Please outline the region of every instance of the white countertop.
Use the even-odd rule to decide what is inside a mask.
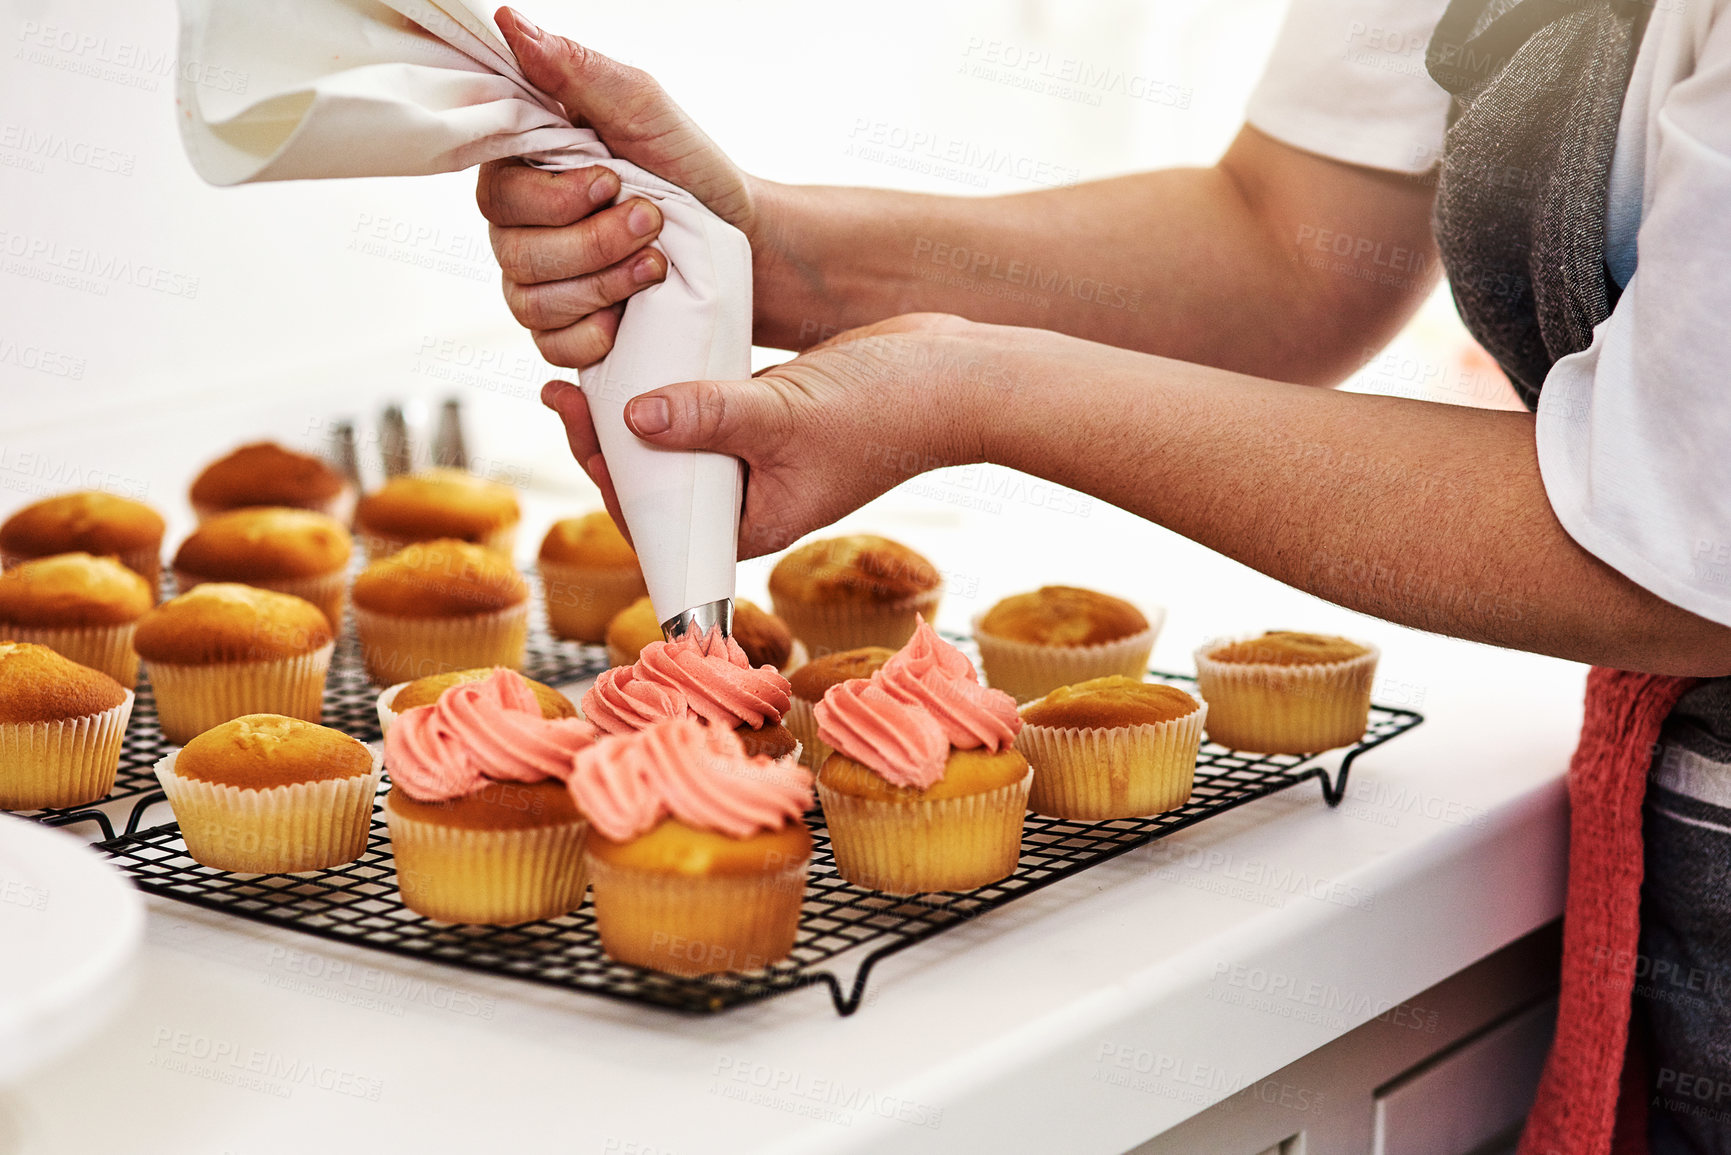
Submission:
[[[548,1150],[636,1155],[865,1151],[1122,1152],[1381,1013],[1427,1030],[1426,1009],[1403,1001],[1560,914],[1566,837],[1563,777],[1579,721],[1582,667],[1401,630],[1320,603],[1099,505],[1082,514],[1042,499],[981,510],[971,480],[875,504],[848,524],[873,525],[922,549],[953,576],[943,623],[957,627],[999,595],[1060,577],[1157,601],[1172,609],[1154,663],[1187,671],[1189,651],[1206,636],[1296,624],[1375,640],[1384,652],[1378,699],[1422,710],[1427,723],[1356,762],[1346,803],[1330,811],[1313,783],[1244,806],[960,926],[879,965],[857,1015],[838,1018],[824,989],[814,987],[711,1017],[691,1017],[425,964],[259,926],[152,897],[136,996],[105,1030],[67,1058],[0,1096],[0,1151],[14,1130],[19,1151],[267,1155],[311,1150]],[[745,566],[741,588],[761,587],[763,567]]]

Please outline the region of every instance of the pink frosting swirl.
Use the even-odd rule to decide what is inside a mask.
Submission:
[[[567,785],[577,806],[599,833],[617,843],[641,837],[667,817],[694,828],[742,840],[760,831],[777,830],[798,819],[812,804],[811,776],[799,768],[782,766],[764,757],[748,757],[732,729],[704,725],[688,715],[655,722],[641,731],[609,738],[577,752]]]
[[[663,719],[687,715],[689,703],[681,690],[642,677],[634,666],[610,668],[601,674],[582,700],[583,715],[602,732],[612,734],[635,732]]]
[[[643,651],[628,678],[623,674],[600,678],[583,700],[584,713],[604,728],[638,729],[658,719],[650,711],[628,708],[624,696],[639,681],[664,687],[683,696],[689,714],[713,725],[730,730],[740,726],[760,727],[779,723],[791,704],[791,688],[786,678],[770,666],[753,668],[739,644],[714,627],[704,635],[689,633],[671,642],[651,642]]]
[[[847,757],[864,764],[895,785],[923,790],[942,779],[951,747],[943,727],[932,715],[887,693],[875,678],[847,680],[828,689],[814,710],[820,738]]]
[[[983,748],[996,752],[1012,744],[1022,724],[1013,696],[980,684],[974,667],[964,654],[948,643],[921,617],[913,637],[873,677],[890,696],[926,711],[942,725],[950,745],[957,749]]]
[[[401,713],[386,738],[386,761],[394,785],[421,802],[443,802],[475,793],[490,781],[537,782],[552,778],[568,780],[574,754],[595,741],[596,728],[581,719],[546,719],[526,680],[510,670],[498,670],[481,681],[461,684],[446,691],[433,705],[413,708]]]

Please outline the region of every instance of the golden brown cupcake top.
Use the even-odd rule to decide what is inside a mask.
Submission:
[[[0,623],[37,627],[95,627],[120,625],[137,620],[150,609],[154,601],[147,581],[112,558],[76,552],[28,560],[0,575]]]
[[[110,676],[71,661],[48,647],[35,644],[0,640],[0,724],[51,722],[79,718],[109,710],[125,701],[127,690]]]
[[[977,624],[980,631],[1008,641],[1054,646],[1084,646],[1112,642],[1148,630],[1148,620],[1134,605],[1122,599],[1086,589],[1064,586],[1046,586],[1032,592],[1007,597],[990,608]]]
[[[880,536],[859,534],[812,542],[784,556],[771,573],[768,586],[774,595],[798,603],[879,603],[896,602],[935,590],[942,584],[938,571],[926,558],[906,546]]]
[[[1183,690],[1166,684],[1144,682],[1121,675],[1111,675],[1056,689],[1043,698],[1024,707],[1021,712],[1024,723],[1067,729],[1108,728],[1161,723],[1187,716],[1201,707],[1199,701]]]
[[[340,522],[324,514],[304,509],[284,507],[254,507],[231,510],[206,519],[181,545],[174,558],[174,568],[204,580],[249,581],[316,577],[346,568],[351,554],[350,536]]]
[[[194,504],[223,510],[249,506],[281,506],[316,508],[341,494],[347,483],[342,474],[318,457],[290,450],[276,443],[267,441],[243,445],[205,467],[191,485],[190,498]]]
[[[543,540],[538,555],[542,562],[603,568],[615,567],[629,570],[638,566],[638,556],[606,510],[600,510],[581,516],[562,519],[552,524]]]
[[[434,704],[444,692],[457,685],[483,680],[502,667],[467,669],[432,675],[409,682],[399,691],[390,704],[390,709],[399,714],[412,708]],[[578,716],[576,706],[560,692],[540,682],[525,678],[541,708],[544,718],[552,719]]]
[[[776,760],[791,754],[798,748],[798,740],[785,725],[779,723],[756,728],[745,726],[736,727],[734,732],[740,738],[746,757],[761,756]]]
[[[793,637],[790,629],[781,619],[746,599],[736,599],[732,637],[736,640],[754,667],[768,665],[778,670],[786,665],[792,653]],[[621,611],[609,622],[605,637],[606,645],[633,661],[650,642],[664,640],[664,635],[650,599],[645,595]]]
[[[255,789],[358,777],[371,773],[375,759],[366,745],[340,731],[303,720],[272,714],[249,714],[221,724],[194,737],[182,749],[173,767],[178,776],[223,785]]]
[[[1342,637],[1291,631],[1269,631],[1256,638],[1226,643],[1211,650],[1207,655],[1211,660],[1227,663],[1263,664],[1288,666],[1337,663],[1354,659],[1369,653],[1369,647]]]
[[[0,525],[0,549],[19,557],[36,557],[80,551],[98,556],[122,554],[159,547],[166,527],[162,517],[145,504],[99,491],[81,491],[48,498],[20,509]]]
[[[846,795],[882,801],[903,802],[931,801],[975,795],[1020,782],[1027,775],[1029,764],[1025,757],[1012,746],[995,752],[983,748],[951,751],[941,779],[923,790],[892,784],[875,770],[838,752],[833,752],[819,769],[818,781],[827,788]]]
[[[869,646],[850,650],[834,652],[812,660],[790,674],[789,679],[793,696],[816,703],[828,689],[845,681],[870,677],[896,652],[885,647]]]
[[[309,654],[332,641],[332,630],[321,609],[296,596],[235,583],[204,583],[151,610],[140,621],[134,637],[134,649],[147,661],[175,664],[202,664],[269,661]]]
[[[476,542],[520,520],[520,510],[514,491],[507,485],[480,478],[460,470],[436,469],[391,479],[359,502],[354,516],[357,528],[402,539],[424,540],[453,539]]]
[[[352,593],[353,604],[364,610],[401,617],[430,618],[453,618],[496,612],[522,604],[529,597],[528,585],[506,556],[480,546],[461,541],[444,539],[416,543],[391,556],[371,563],[356,579]]]
[[[471,830],[517,830],[567,823],[581,817],[566,785],[559,780],[528,783],[489,781],[476,792],[445,802],[425,802],[414,799],[405,791],[393,785],[386,803],[392,811],[411,819],[451,828]]]
[[[692,827],[669,817],[642,836],[625,843],[613,842],[592,828],[585,846],[587,854],[617,867],[688,876],[750,876],[778,872],[811,856],[812,837],[804,821],[794,821],[777,830],[760,832],[744,840]]]

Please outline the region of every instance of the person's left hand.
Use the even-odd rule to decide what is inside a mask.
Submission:
[[[984,326],[943,314],[909,314],[846,332],[746,381],[695,381],[656,389],[629,402],[626,423],[645,442],[670,448],[710,450],[742,458],[748,468],[740,537],[741,559],[778,551],[812,530],[829,524],[910,477],[930,469],[981,460],[975,397],[1008,374],[1007,360],[1020,340],[986,339],[983,334],[1031,334],[1035,331]],[[598,445],[584,394],[577,386],[555,380],[544,388],[541,399],[563,419],[573,455],[597,484],[617,524],[625,524]]]

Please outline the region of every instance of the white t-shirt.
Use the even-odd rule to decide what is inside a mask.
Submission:
[[[1588,551],[1655,595],[1716,622],[1731,625],[1731,18],[1723,18],[1731,0],[1655,0],[1619,122],[1607,220],[1607,262],[1625,291],[1587,349],[1557,361],[1547,377],[1536,414],[1538,455],[1545,491],[1563,527]],[[1447,0],[1294,0],[1266,73],[1249,103],[1248,122],[1262,132],[1306,151],[1369,167],[1417,174],[1439,158],[1450,98],[1424,70],[1425,46]]]

